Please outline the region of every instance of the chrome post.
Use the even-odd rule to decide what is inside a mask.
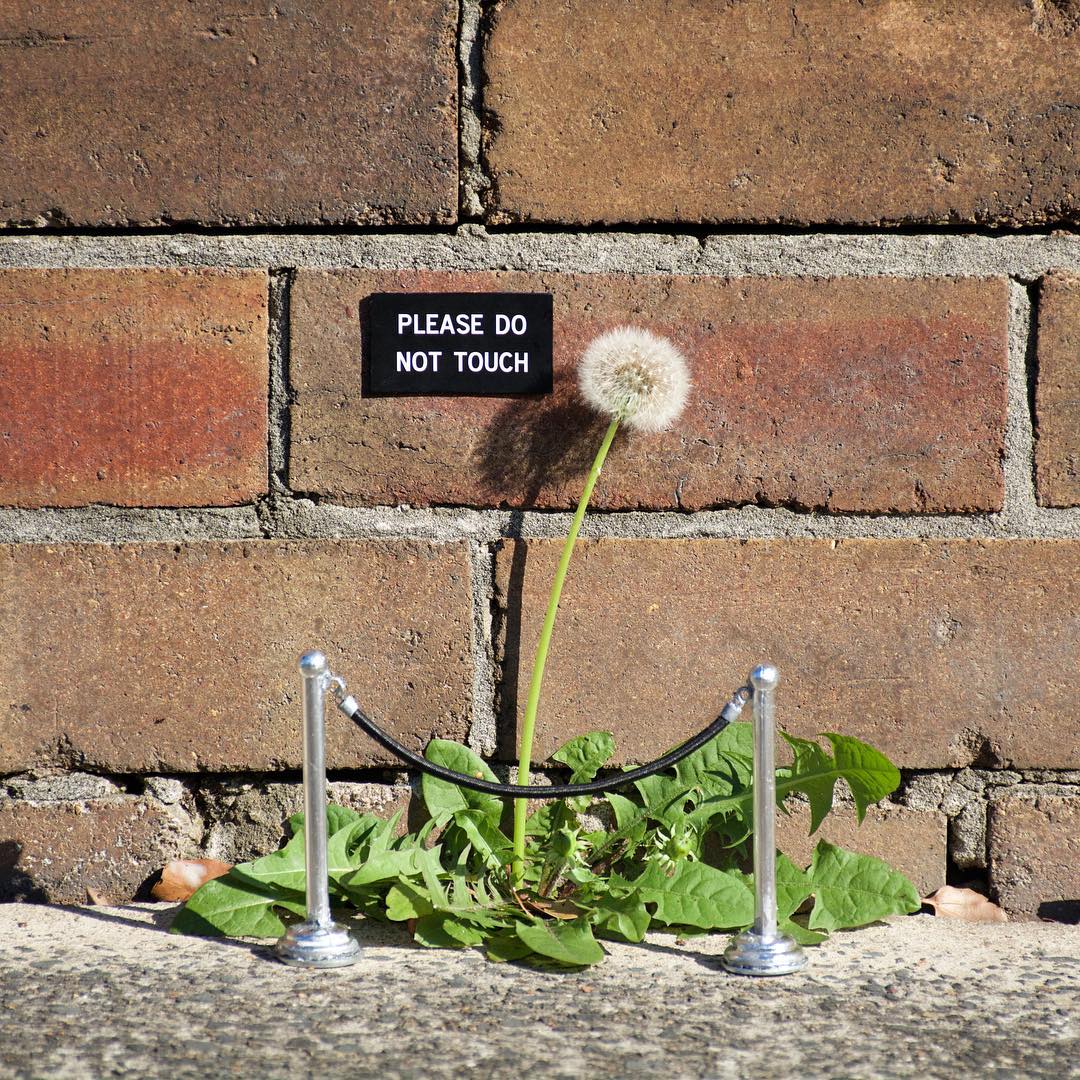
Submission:
[[[330,908],[327,854],[324,697],[332,679],[324,653],[316,651],[303,654],[299,665],[303,680],[304,748],[303,776],[306,883],[306,920],[291,927],[275,946],[275,954],[279,960],[291,965],[321,968],[344,966],[355,963],[359,956],[359,944],[349,931],[333,922]]]
[[[723,965],[730,973],[757,976],[783,975],[800,970],[807,964],[805,954],[796,942],[777,928],[776,855],[775,836],[776,788],[775,779],[775,690],[779,680],[778,670],[773,665],[759,665],[751,673],[753,724],[753,851],[755,898],[755,919],[753,927],[737,935],[724,953]]]

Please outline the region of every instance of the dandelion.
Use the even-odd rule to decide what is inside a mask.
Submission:
[[[532,670],[521,735],[517,783],[529,784],[533,740],[545,665],[559,603],[572,552],[596,482],[620,424],[645,433],[658,432],[670,426],[684,408],[690,387],[686,360],[670,341],[643,330],[623,326],[597,337],[584,352],[579,369],[579,389],[588,404],[611,419],[585,483],[562,553],[553,583]],[[517,799],[514,808],[513,856],[511,874],[516,887],[523,881],[527,800]]]
[[[685,404],[690,386],[686,362],[680,352],[667,340],[647,332],[629,327],[621,327],[596,338],[583,355],[579,372],[579,383],[583,397],[597,411],[622,420],[630,427],[651,434],[668,428],[681,412]]]

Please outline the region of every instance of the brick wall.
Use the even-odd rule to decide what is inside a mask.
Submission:
[[[772,658],[783,670],[780,719],[800,734],[835,728],[872,740],[904,767],[904,787],[856,833],[842,813],[829,836],[895,860],[928,892],[945,882],[982,881],[1014,912],[1076,916],[1080,756],[1080,20],[1075,4],[1005,0],[979,6],[880,0],[841,12],[833,2],[712,6],[681,0],[554,5],[538,0],[275,4],[163,3],[141,11],[52,1],[1,11],[0,352],[0,897],[130,898],[170,855],[245,857],[270,846],[299,800],[298,653],[318,645],[374,713],[417,749],[434,735],[464,740],[504,769],[513,758],[520,701],[558,544],[600,430],[574,394],[574,364],[587,340],[619,323],[647,326],[676,340],[691,359],[696,391],[683,421],[666,435],[618,441],[599,485],[556,635],[538,735],[541,754],[583,728],[613,729],[624,761],[645,760],[704,723],[756,662]],[[550,291],[555,309],[555,393],[545,400],[363,397],[359,303],[373,291]],[[407,805],[409,776],[339,718],[329,717],[328,757],[336,798],[377,809]]]

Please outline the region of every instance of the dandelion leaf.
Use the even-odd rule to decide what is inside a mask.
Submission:
[[[921,905],[917,892],[909,880],[882,860],[842,849],[822,840],[817,845],[809,871],[815,900],[809,920],[809,929],[827,931],[862,926],[895,914],[906,914],[919,910]]]
[[[422,795],[426,808],[434,819],[447,818],[462,810],[477,810],[497,827],[502,815],[503,803],[499,796],[470,790],[424,773],[421,783]],[[434,763],[471,777],[493,781],[497,779],[485,762],[465,746],[448,740],[435,739],[430,742],[424,756]]]
[[[535,953],[564,965],[579,967],[597,963],[604,958],[603,949],[595,939],[590,923],[584,917],[571,921],[560,921],[528,923],[517,923],[514,928],[519,939]]]
[[[669,925],[685,925],[706,929],[735,928],[749,925],[754,917],[754,896],[752,886],[747,877],[735,871],[722,871],[702,862],[680,862],[670,877],[658,863],[653,863],[632,883],[644,902],[656,904],[654,920]]]

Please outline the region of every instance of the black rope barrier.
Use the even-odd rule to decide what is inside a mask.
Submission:
[[[636,781],[670,768],[709,742],[739,716],[752,691],[744,686],[724,708],[719,717],[704,729],[671,751],[648,763],[610,778],[582,783],[542,786],[503,784],[457,772],[430,761],[404,746],[364,713],[354,698],[349,696],[338,701],[338,707],[358,725],[370,738],[403,761],[431,776],[476,791],[511,798],[551,799],[603,793],[616,790]]]

